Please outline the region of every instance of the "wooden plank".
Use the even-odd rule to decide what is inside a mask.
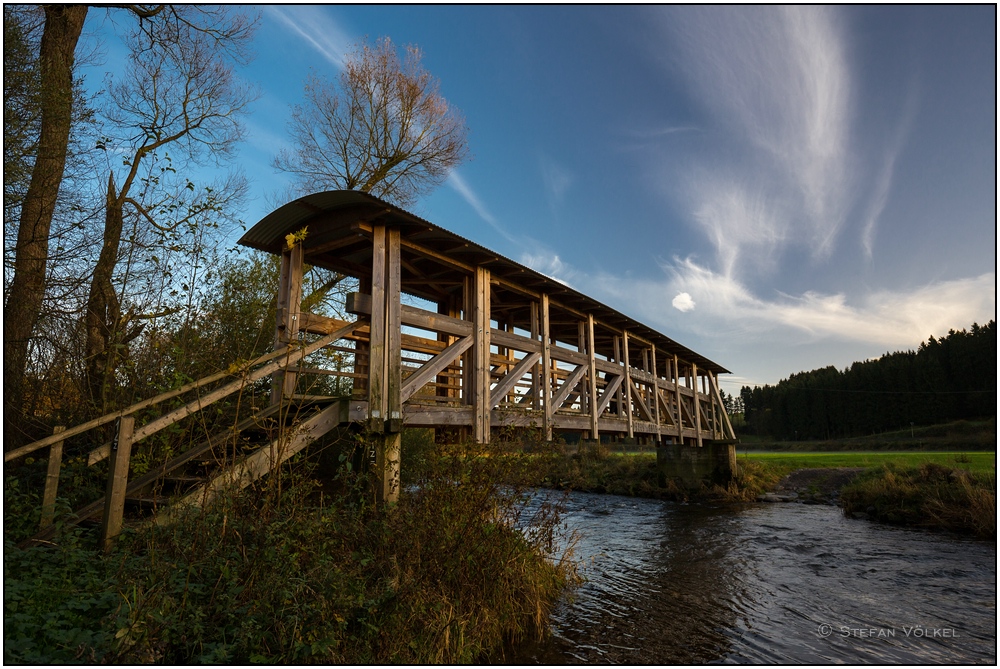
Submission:
[[[613,380],[608,383],[600,399],[600,402],[597,408],[597,415],[600,416],[606,409],[614,395],[619,391],[624,377],[619,375],[613,377]]]
[[[286,351],[286,360],[272,361],[247,375],[243,378],[226,385],[171,412],[143,426],[134,432],[133,441],[137,442],[172,424],[235,392],[283,367],[292,365],[326,345],[340,339],[348,332],[354,329],[358,323],[351,323],[340,330],[317,340],[301,348],[296,348]]]
[[[491,331],[491,343],[500,347],[512,348],[519,351],[528,352],[541,351],[541,344],[536,340],[511,332],[493,328]]]
[[[455,336],[467,336],[472,334],[472,326],[470,322],[417,308],[410,305],[401,304],[401,324]],[[371,314],[372,296],[359,293],[349,293],[346,304],[346,311],[355,314]]]
[[[623,331],[622,335],[623,351],[625,374],[625,409],[628,427],[628,438],[634,438],[634,432],[632,404],[632,390],[633,384],[631,380],[632,369],[630,364],[629,353],[629,335],[628,331]]]
[[[587,407],[589,409],[591,418],[591,439],[595,440],[599,440],[599,429],[598,420],[600,412],[598,406],[597,383],[597,372],[595,352],[594,319],[592,314],[588,314],[586,325],[586,343],[589,366],[588,372],[589,376],[589,389]]]
[[[409,376],[402,385],[401,402],[405,402],[417,391],[451,364],[459,356],[471,347],[474,341],[472,336],[467,336],[455,342],[425,364],[416,372]]]
[[[507,394],[523,376],[527,373],[528,369],[536,365],[541,356],[541,352],[534,352],[528,354],[509,371],[493,389],[490,396],[490,401],[491,409],[501,403]]]
[[[668,426],[677,426],[671,411],[667,397],[660,389],[655,390],[658,403],[662,405],[664,410],[659,416],[667,422]]]
[[[50,446],[45,487],[43,494],[41,513],[40,530],[51,525],[54,519],[55,505],[57,495],[64,441],[60,440]],[[52,434],[57,435],[65,432],[65,426],[55,426]]]
[[[559,410],[561,406],[583,377],[588,369],[586,365],[580,365],[569,376],[552,398],[552,404],[554,411]]]
[[[134,416],[123,416],[119,422],[117,439],[112,448],[112,453],[104,503],[104,511],[102,519],[100,545],[105,552],[109,550],[115,537],[119,534],[122,526],[130,457],[133,440]]]

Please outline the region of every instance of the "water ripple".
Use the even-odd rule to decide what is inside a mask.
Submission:
[[[553,611],[551,638],[516,650],[514,662],[683,664],[688,663],[996,663],[996,545],[927,532],[882,526],[844,518],[837,508],[791,504],[757,505],[738,510],[578,493],[570,495],[564,522],[566,530],[577,533],[576,553],[587,581]]]

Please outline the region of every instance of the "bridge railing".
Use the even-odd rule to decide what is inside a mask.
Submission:
[[[541,336],[522,335],[507,327],[489,328],[489,380],[488,410],[495,415],[493,425],[535,423],[550,435],[553,428],[584,430],[594,438],[601,430],[689,439],[699,443],[703,437],[718,439],[734,438],[725,416],[715,380],[711,374],[698,375],[696,367],[683,377],[678,360],[667,361],[674,378],[670,381],[648,370],[657,368],[655,347],[643,352],[641,369],[624,360],[616,361],[588,353],[587,328],[576,348],[551,338],[546,347]],[[473,322],[401,304],[399,356],[401,372],[400,398],[407,424],[432,426],[471,425],[475,411],[472,376],[471,350],[475,342]],[[366,400],[366,351],[371,339],[367,328],[360,328],[345,336],[355,347],[339,349],[354,354],[354,366],[336,370],[295,368],[299,374],[331,374],[355,378],[355,395],[358,400]],[[344,326],[344,321],[301,312],[298,319],[301,330],[322,335]],[[346,311],[370,319],[372,296],[355,292],[348,297]]]
[[[359,321],[348,323],[312,342],[286,347],[261,356],[236,370],[220,372],[68,429],[57,427],[52,435],[5,453],[3,461],[8,462],[49,447],[49,461],[44,494],[40,531],[52,526],[64,440],[116,421],[118,425],[114,441],[91,451],[88,457],[88,465],[93,465],[112,455],[105,495],[101,534],[104,546],[121,530],[132,446],[189,416],[196,413],[262,379],[275,373],[295,366],[308,356],[336,342],[359,327]],[[137,412],[236,375],[240,377],[148,422],[136,429],[134,423]]]

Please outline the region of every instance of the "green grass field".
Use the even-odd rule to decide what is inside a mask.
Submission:
[[[871,452],[849,451],[827,452],[751,452],[737,454],[738,460],[753,460],[788,471],[804,468],[829,467],[873,467],[889,464],[902,467],[918,467],[923,464],[929,462],[957,469],[965,469],[973,473],[983,473],[996,474],[996,452],[970,452],[966,453],[950,452]]]

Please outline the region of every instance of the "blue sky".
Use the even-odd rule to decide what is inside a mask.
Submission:
[[[247,122],[250,136],[239,157],[257,195],[243,218],[251,225],[264,215],[287,181],[270,167],[273,156],[287,144],[286,123],[310,70],[334,78],[350,46],[365,36],[421,46],[426,68],[441,80],[441,93],[466,116],[473,158],[413,209],[416,214],[556,278],[644,322],[734,371],[722,388],[736,393],[743,384],[774,383],[792,373],[832,364],[839,368],[890,351],[915,348],[925,338],[996,317],[996,15],[994,7],[769,7],[263,6],[255,62],[242,73],[263,92]]]

